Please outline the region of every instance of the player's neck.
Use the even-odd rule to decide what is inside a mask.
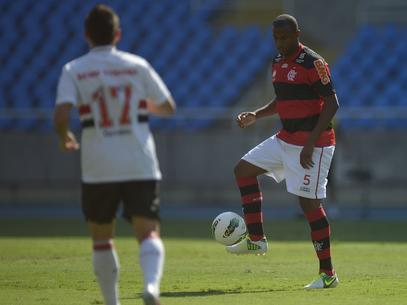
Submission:
[[[284,60],[289,60],[291,59],[298,54],[298,53],[301,48],[301,44],[299,41],[298,44],[294,47],[290,51],[289,53],[283,55]]]
[[[115,49],[117,47],[114,45],[96,45],[98,46],[94,46],[90,48],[91,53],[92,52],[105,51],[110,51]]]

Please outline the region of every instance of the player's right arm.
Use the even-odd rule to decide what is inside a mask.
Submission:
[[[79,144],[74,134],[69,130],[70,115],[72,108],[76,105],[77,101],[77,90],[72,78],[68,71],[68,65],[65,65],[62,71],[59,81],[57,91],[56,107],[55,107],[53,120],[55,129],[59,140],[59,146],[62,151],[74,151],[79,149]]]
[[[277,111],[276,110],[276,98],[269,103],[262,107],[252,112],[243,112],[238,115],[236,121],[239,127],[244,128],[249,126],[255,123],[257,119],[274,115]]]
[[[54,113],[54,124],[55,128],[59,141],[59,145],[61,150],[66,152],[78,150],[79,148],[79,144],[76,139],[75,135],[69,130],[70,113],[73,106],[71,103],[61,103],[56,106]]]

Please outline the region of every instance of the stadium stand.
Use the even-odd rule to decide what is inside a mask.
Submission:
[[[124,50],[139,54],[149,60],[170,88],[180,108],[188,110],[210,108],[211,114],[220,114],[225,107],[233,105],[244,90],[253,82],[275,53],[271,29],[253,26],[213,28],[211,22],[223,0],[194,1],[182,0],[164,0],[157,2],[146,0],[133,1],[105,1],[119,12],[124,32],[119,47]],[[83,37],[83,18],[96,1],[21,0],[17,1],[0,1],[0,36],[3,43],[0,49],[0,130],[51,130],[50,117],[54,104],[56,86],[61,69],[64,63],[87,52],[87,47]],[[392,25],[380,26],[364,25],[358,32],[332,67],[333,78],[343,109],[360,109],[355,119],[341,119],[341,126],[345,128],[374,127],[407,127],[407,119],[397,119],[397,110],[406,106],[407,71],[399,68],[407,51],[406,27]],[[165,120],[153,119],[150,123],[155,127],[181,127],[192,129],[210,126],[214,120],[204,118],[200,120]],[[384,115],[382,120],[370,119],[363,110],[368,107]],[[75,119],[74,124],[79,129],[79,123]]]
[[[256,74],[264,68],[274,52],[271,30],[262,31],[254,26],[241,29],[226,27],[218,30],[211,27],[209,20],[222,1],[215,0],[205,1],[194,7],[193,1],[179,0],[164,0],[159,3],[147,0],[136,1],[106,1],[120,14],[123,30],[123,37],[119,47],[124,50],[138,54],[149,60],[170,88],[180,108],[186,109],[211,107],[220,109],[233,103],[239,95],[255,78]],[[0,79],[0,104],[3,114],[18,114],[17,118],[12,119],[4,115],[0,117],[0,128],[5,129],[32,130],[49,130],[51,126],[50,120],[43,120],[53,109],[57,81],[63,64],[70,60],[87,52],[87,47],[82,37],[84,16],[97,1],[20,0],[22,1],[1,1],[0,5],[3,48],[0,51],[0,60],[2,67]],[[185,121],[181,123],[189,128],[198,128],[210,125],[212,120],[204,119],[199,121]],[[176,125],[175,121],[152,120],[152,124],[157,127],[167,127]]]
[[[341,119],[341,126],[345,128],[352,128],[359,127],[366,128],[407,127],[406,119],[397,118],[402,107],[407,107],[406,93],[407,83],[407,71],[399,64],[404,62],[407,51],[406,27],[391,24],[383,26],[366,25],[360,28],[354,38],[349,44],[334,66],[333,71],[333,77],[340,102],[344,108],[351,107],[360,109],[359,119]],[[384,118],[379,120],[369,118],[363,110],[368,107],[374,110],[375,115]]]

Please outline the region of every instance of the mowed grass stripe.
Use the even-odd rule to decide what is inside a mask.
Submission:
[[[206,222],[164,223],[167,230],[164,240],[167,251],[165,274],[162,284],[162,301],[164,305],[187,304],[304,304],[362,304],[407,304],[407,243],[400,241],[403,237],[397,224],[390,226],[385,223],[356,223],[351,228],[349,222],[335,224],[338,232],[354,232],[351,239],[361,241],[346,241],[343,235],[333,241],[333,257],[341,282],[338,288],[319,291],[305,291],[301,288],[316,276],[318,265],[312,245],[307,239],[308,229],[302,221],[272,223],[267,229],[280,235],[279,240],[270,239],[271,252],[264,257],[250,256],[233,256],[226,253],[223,247],[204,235],[209,228],[203,227]],[[69,231],[76,232],[78,223],[62,223],[46,221],[47,225],[57,229],[49,230],[53,237],[42,237],[45,231],[35,236],[35,225],[26,227],[33,237],[0,237],[0,304],[46,305],[51,304],[103,304],[91,267],[91,246],[89,238],[85,236],[68,237]],[[120,291],[122,305],[142,304],[139,294],[142,288],[141,273],[138,264],[138,246],[134,239],[128,236],[129,227],[119,223],[119,233],[125,236],[116,238],[116,245],[121,261],[121,272]],[[374,242],[366,227],[370,228],[371,232],[384,232],[379,242]],[[392,242],[383,242],[385,232]],[[61,237],[52,234],[59,230],[63,233]],[[22,230],[9,227],[8,232]],[[285,226],[292,233],[284,233]],[[288,241],[280,241],[285,234]],[[87,230],[82,223],[80,230]],[[183,236],[181,229],[189,234]],[[301,229],[301,234],[295,233]]]

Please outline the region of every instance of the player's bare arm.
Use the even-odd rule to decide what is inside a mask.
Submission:
[[[317,124],[311,133],[306,144],[305,144],[303,149],[300,155],[300,162],[303,168],[307,169],[312,168],[314,164],[312,160],[312,156],[315,143],[318,139],[322,133],[327,127],[331,121],[339,107],[337,96],[334,94],[324,98],[324,105]]]
[[[176,105],[173,99],[169,98],[164,102],[158,105],[149,100],[147,102],[147,107],[150,113],[152,113],[158,116],[170,116],[174,113],[176,109]]]
[[[259,118],[270,116],[275,114],[276,112],[276,101],[275,99],[271,101],[271,102],[264,106],[252,112],[243,112],[238,115],[236,121],[239,127],[244,128],[249,126],[255,123],[255,121]]]
[[[71,103],[63,103],[57,105],[55,109],[54,116],[54,124],[59,140],[60,149],[67,152],[71,151],[75,151],[79,149],[79,144],[77,141],[75,136],[69,129],[70,113],[73,106]]]

